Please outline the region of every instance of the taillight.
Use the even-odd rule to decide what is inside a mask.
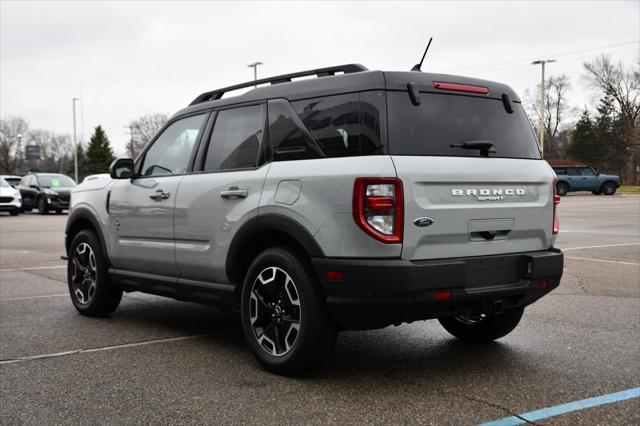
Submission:
[[[557,193],[556,187],[557,181],[557,179],[554,179],[552,183],[553,189],[553,226],[552,233],[556,235],[559,231],[559,227],[560,225],[559,220],[557,214],[557,207],[560,202],[560,197]]]
[[[403,193],[402,180],[395,178],[356,178],[354,186],[353,199],[353,214],[355,222],[369,235],[385,243],[402,243],[403,229]]]

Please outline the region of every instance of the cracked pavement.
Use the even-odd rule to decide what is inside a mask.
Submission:
[[[26,214],[18,217],[0,216],[0,361],[44,355],[56,356],[0,364],[0,424],[197,424],[210,423],[399,424],[472,425],[567,402],[640,386],[640,197],[565,196],[560,206],[561,232],[556,245],[566,250],[565,273],[561,287],[527,309],[517,330],[492,345],[468,346],[455,341],[435,321],[419,322],[375,331],[342,333],[327,365],[303,378],[283,378],[262,371],[245,345],[238,317],[209,307],[136,293],[126,294],[119,309],[108,320],[78,316],[67,295],[62,239],[66,216]],[[635,399],[540,420],[534,424],[640,424],[640,401]]]

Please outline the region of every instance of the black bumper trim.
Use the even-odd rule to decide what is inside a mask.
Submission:
[[[417,261],[397,259],[351,259],[317,258],[312,259],[327,299],[328,308],[336,320],[344,329],[359,329],[378,328],[392,324],[464,313],[470,304],[487,303],[500,299],[506,309],[529,305],[559,285],[563,269],[563,255],[561,251],[553,248],[549,250],[514,254]],[[329,271],[342,272],[342,281],[332,281],[326,278]],[[436,301],[435,294],[443,291],[451,291],[451,299]]]

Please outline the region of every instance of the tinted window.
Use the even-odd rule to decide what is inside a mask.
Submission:
[[[256,167],[259,150],[262,143],[265,124],[265,109],[264,105],[251,106],[224,110],[218,112],[207,153],[204,167],[204,171],[211,171]]]
[[[201,128],[207,116],[208,115],[204,114],[178,120],[165,129],[145,154],[141,170],[142,176],[156,176],[180,174],[187,172],[190,156]]]
[[[269,102],[268,108],[270,140],[275,160],[290,160],[320,158],[326,156],[317,144],[288,101],[284,100],[274,100]]]
[[[595,174],[591,168],[583,168],[582,171],[582,175],[585,176],[595,176]]]
[[[65,175],[38,175],[37,179],[39,186],[43,187],[52,188],[56,188],[60,187],[67,188],[76,186],[76,183],[70,178]]]
[[[576,176],[580,175],[579,170],[576,168],[567,168],[567,175],[572,176]]]
[[[492,141],[494,153],[489,153],[491,157],[540,159],[540,155],[535,137],[520,103],[513,103],[513,114],[507,113],[501,100],[471,96],[421,93],[421,103],[418,107],[412,104],[407,92],[387,92],[390,153],[401,155],[470,156],[481,156],[480,149],[466,149],[451,146],[473,141]]]
[[[562,168],[554,168],[555,173],[558,175],[565,175],[566,173],[566,169]]]
[[[380,143],[380,123],[378,107],[371,103],[362,101],[361,97],[369,98],[364,94],[351,94],[332,96],[295,102],[293,105],[302,121],[313,137],[326,157],[334,157],[368,155],[379,153]]]

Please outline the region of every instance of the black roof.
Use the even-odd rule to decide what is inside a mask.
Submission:
[[[442,82],[487,87],[490,93],[484,95],[470,95],[500,99],[505,92],[513,101],[520,101],[519,97],[509,86],[499,83],[461,76],[410,71],[371,71],[358,64],[349,64],[340,66],[300,72],[253,81],[207,92],[200,95],[186,108],[178,112],[174,116],[182,115],[212,108],[267,99],[280,98],[295,100],[344,93],[371,90],[407,90],[407,83],[414,83],[420,92],[444,93],[442,90],[434,88],[434,82]],[[226,92],[251,87],[257,84],[259,86],[241,95],[221,98]],[[299,80],[292,80],[302,76],[314,76],[318,77]]]

